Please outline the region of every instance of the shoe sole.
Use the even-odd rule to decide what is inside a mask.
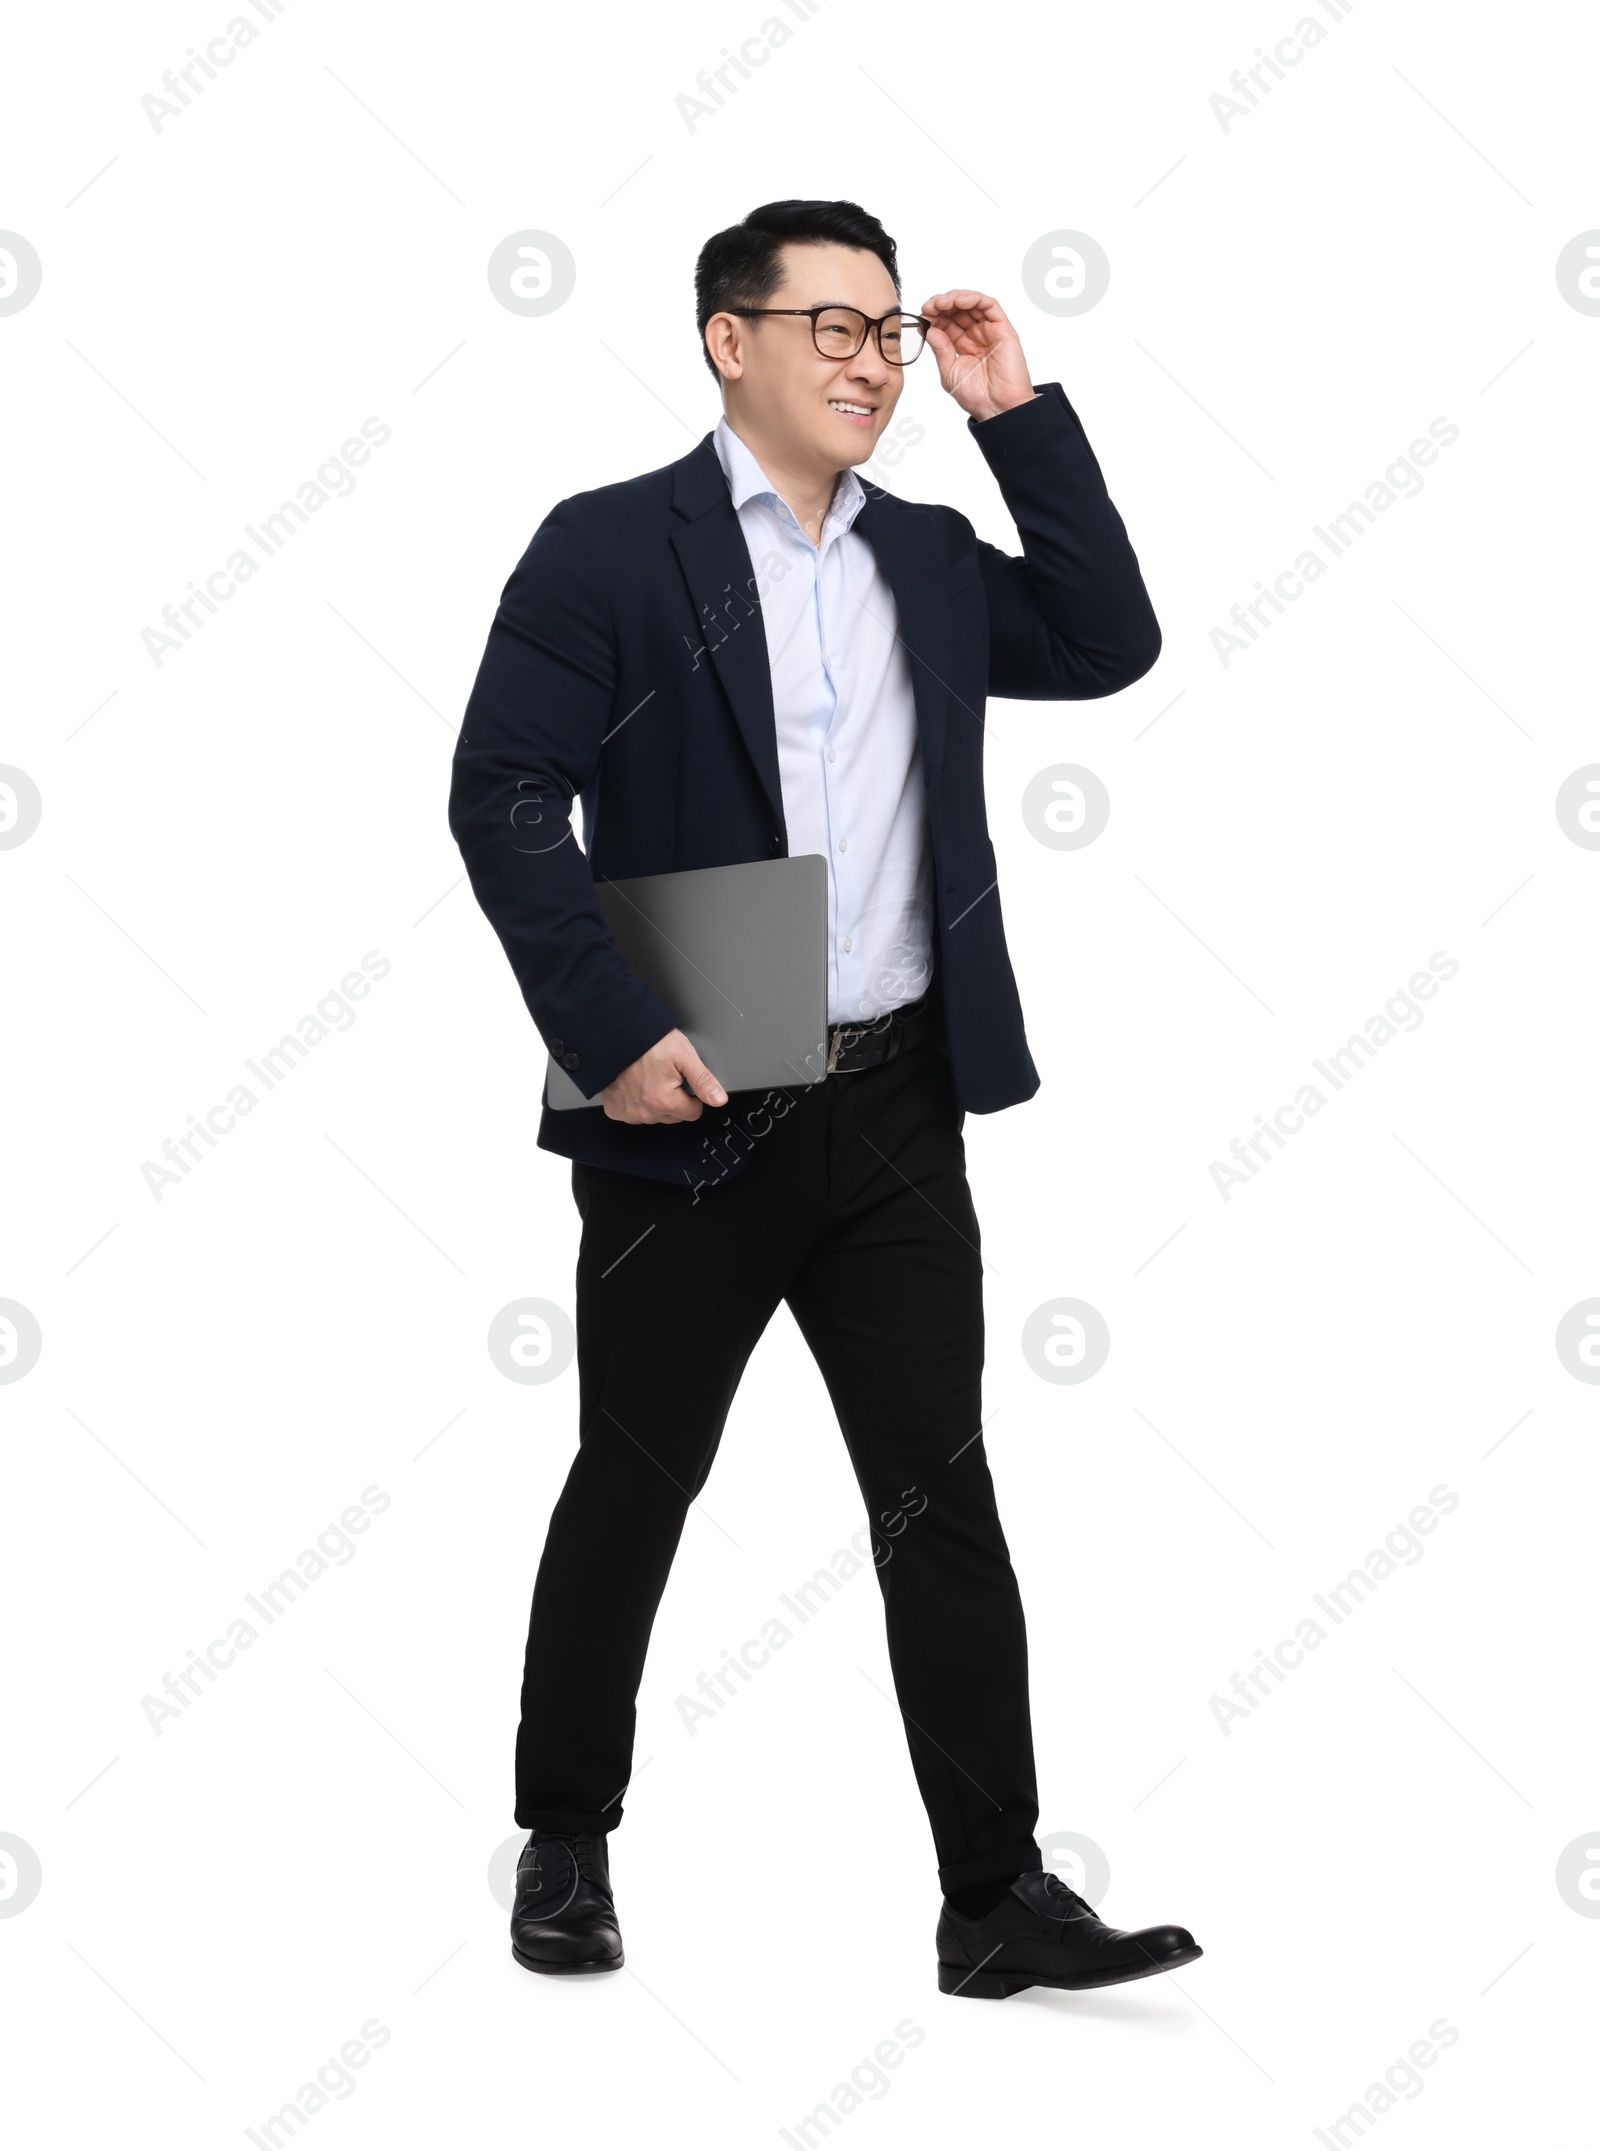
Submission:
[[[601,1959],[584,1962],[554,1962],[537,1959],[525,1954],[513,1942],[512,1955],[519,1964],[533,1972],[555,1976],[579,1976],[613,1971],[622,1968],[624,1960],[620,1954],[615,1960]]]
[[[1191,1963],[1205,1953],[1199,1945],[1157,1961],[1122,1967],[1109,1972],[1056,1975],[970,1970],[940,1962],[938,1966],[938,1988],[942,1993],[1000,2000],[1034,1986],[1080,1991],[1124,1983],[1163,1973]]]

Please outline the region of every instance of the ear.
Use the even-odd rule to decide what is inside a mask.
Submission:
[[[743,374],[742,337],[743,324],[733,315],[725,312],[712,315],[706,324],[705,345],[713,363],[724,380],[739,380]]]

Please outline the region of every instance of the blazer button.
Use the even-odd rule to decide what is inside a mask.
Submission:
[[[565,1050],[565,1042],[558,1038],[550,1041],[549,1051],[558,1058]]]
[[[779,853],[782,848],[782,836],[776,832],[769,835],[768,850],[775,854]]]
[[[569,1052],[563,1056],[562,1064],[567,1070],[575,1069],[579,1064],[579,1055]]]

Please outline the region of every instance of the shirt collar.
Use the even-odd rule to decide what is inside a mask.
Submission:
[[[798,521],[772,485],[751,450],[731,428],[724,413],[714,429],[713,444],[728,483],[736,512],[752,499],[767,500],[799,527]],[[841,473],[823,528],[824,539],[848,531],[865,502],[866,494],[853,468]]]

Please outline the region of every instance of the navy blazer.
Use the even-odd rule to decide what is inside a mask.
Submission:
[[[479,903],[499,936],[542,1041],[589,1098],[678,1024],[674,1012],[631,972],[606,923],[594,882],[787,856],[770,671],[753,565],[711,436],[666,468],[560,501],[539,528],[502,593],[454,756],[448,819]],[[1055,701],[1111,695],[1154,665],[1162,639],[1133,551],[1075,411],[1053,381],[1022,405],[970,426],[1023,541],[1020,559],[978,540],[968,519],[946,506],[907,503],[871,485],[853,528],[868,541],[893,595],[911,670],[933,852],[935,1033],[964,1109],[989,1113],[1027,1099],[1039,1088],[1006,944],[982,786],[985,697]],[[754,1117],[768,1093],[743,1092],[692,1122],[633,1126],[594,1110],[543,1111],[537,1144],[570,1159],[699,1187],[735,1170],[770,1117]],[[573,795],[582,801],[583,849],[569,826]]]

